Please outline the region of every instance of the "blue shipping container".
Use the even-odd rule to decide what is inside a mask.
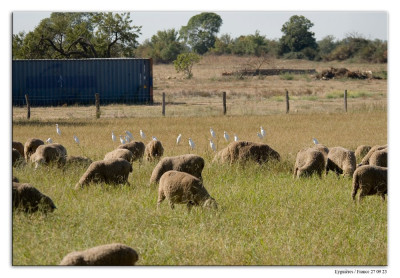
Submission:
[[[99,93],[101,104],[120,103],[130,104],[139,103],[153,103],[153,92],[152,63],[152,59],[118,58],[113,58],[109,59],[50,60],[12,60],[12,105],[19,106],[26,105],[25,94],[29,94],[29,101],[32,106],[54,106],[68,104],[95,104],[95,94]]]

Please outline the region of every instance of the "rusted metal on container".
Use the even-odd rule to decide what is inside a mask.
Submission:
[[[121,58],[113,58],[109,59],[80,59],[58,60],[13,60],[12,65],[12,104],[21,106],[26,104],[24,94],[29,94],[30,102],[32,106],[39,106],[81,104],[94,104],[93,94],[100,93],[102,100],[102,104],[119,103],[131,104],[138,103],[153,103],[153,98],[152,91],[153,83],[151,59]]]

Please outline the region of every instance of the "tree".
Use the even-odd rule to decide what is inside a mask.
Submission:
[[[233,48],[232,52],[235,54],[244,55],[250,55],[261,56],[266,53],[268,52],[267,41],[265,37],[260,35],[258,30],[257,30],[254,35],[241,36],[236,39],[235,40],[232,48]]]
[[[220,27],[222,24],[222,20],[220,16],[214,13],[206,12],[191,17],[186,26],[182,26],[180,30],[180,37],[191,47],[193,51],[199,54],[203,54],[207,52],[210,48],[214,47],[216,39],[216,35],[219,31]]]
[[[177,59],[174,61],[174,65],[177,72],[183,72],[185,75],[187,79],[189,79],[193,76],[192,72],[192,68],[194,64],[199,62],[201,58],[198,54],[194,53],[183,53],[178,55]]]
[[[137,47],[137,38],[141,28],[137,26],[132,26],[129,13],[72,13],[55,12],[51,14],[49,18],[43,19],[35,29],[24,36],[13,36],[13,58],[25,59],[40,58],[49,58],[53,59],[68,58],[79,58],[112,57],[131,56],[135,47]],[[23,39],[22,43],[17,41]],[[16,45],[20,45],[19,49]]]
[[[313,26],[314,24],[309,20],[303,16],[294,15],[282,26],[281,30],[284,35],[279,39],[280,47],[280,54],[284,54],[290,52],[298,52],[308,47],[315,50],[318,48],[315,37],[313,32],[309,31]]]

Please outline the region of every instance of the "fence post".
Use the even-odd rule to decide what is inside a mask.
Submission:
[[[95,94],[95,98],[96,114],[96,118],[100,118],[100,102],[99,93],[97,93]]]
[[[162,95],[162,115],[165,116],[165,92],[163,92]]]
[[[344,93],[344,107],[346,113],[347,111],[347,90],[345,90]]]
[[[27,119],[30,119],[30,108],[29,95],[27,94],[25,94],[25,96],[27,107]]]
[[[226,110],[227,112],[226,105],[226,92],[224,91],[222,96],[223,98],[223,114],[226,115]]]
[[[289,113],[289,94],[287,89],[286,92],[286,113]]]

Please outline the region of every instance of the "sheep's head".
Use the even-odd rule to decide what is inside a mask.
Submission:
[[[211,198],[206,199],[203,205],[203,207],[207,208],[218,209],[218,207],[217,203],[214,198],[210,197]]]

